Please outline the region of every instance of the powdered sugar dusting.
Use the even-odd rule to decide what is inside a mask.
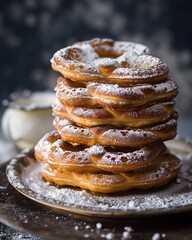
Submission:
[[[61,104],[58,102],[53,105],[53,111],[56,116],[62,117],[64,112],[66,112],[66,117],[68,117],[77,124],[82,124],[82,122],[84,126],[90,126],[105,125],[109,124],[115,126],[128,126],[133,127],[138,126],[143,127],[155,123],[159,122],[159,116],[162,121],[170,118],[174,111],[174,102],[169,102],[156,104],[146,107],[141,108],[122,111],[117,109],[105,108],[100,108],[94,107],[96,108],[80,107],[70,107],[66,106],[64,110]],[[59,121],[58,124],[59,126]]]
[[[145,142],[148,139],[152,139],[150,140],[156,139],[156,135],[149,131],[146,131],[141,129],[135,130],[127,129],[123,130],[115,129],[110,129],[108,130],[102,134],[102,137],[105,138],[116,138],[116,140],[125,141],[125,140],[128,141],[132,142],[142,140],[144,141],[145,138]]]
[[[177,124],[177,120],[175,119],[170,119],[165,123],[163,123],[150,128],[151,131],[160,131],[164,130],[164,132],[167,128],[167,130],[169,129],[173,129],[173,130],[175,129]]]
[[[82,44],[81,46],[81,50],[83,50],[83,55],[82,53],[80,61],[84,63],[89,63],[95,60],[95,59],[99,58],[98,54],[95,52],[93,47],[88,44],[84,43],[86,44]]]
[[[93,134],[88,129],[79,127],[77,126],[70,125],[66,125],[62,130],[62,131],[67,133],[70,134],[74,135],[78,135],[80,134],[82,136],[93,137]],[[62,124],[64,123],[59,123]]]
[[[70,71],[70,75],[73,73],[80,73],[86,76],[98,76],[103,78],[107,76],[108,78],[129,79],[145,79],[147,83],[147,78],[150,78],[162,75],[166,75],[168,73],[168,69],[166,65],[160,61],[160,59],[147,55],[149,52],[147,47],[128,42],[116,44],[111,39],[111,44],[106,44],[106,42],[101,40],[99,45],[93,40],[74,44],[70,47],[67,47],[56,52],[51,60],[52,64],[58,71],[62,71],[63,68],[66,71]],[[103,49],[105,53],[107,52],[116,56],[116,58],[108,58],[107,54],[103,56],[99,56],[99,51],[102,51]],[[106,67],[103,71],[103,66],[107,67],[107,72]],[[64,73],[67,75],[67,72]]]
[[[164,144],[152,145],[154,146],[149,145],[139,149],[123,148],[118,151],[115,149],[109,147],[105,147],[101,145],[94,145],[90,147],[76,146],[55,137],[58,132],[52,132],[52,135],[50,134],[45,135],[39,142],[34,150],[38,160],[53,164],[58,164],[59,169],[62,165],[62,169],[70,165],[73,166],[77,166],[81,167],[81,164],[85,164],[85,168],[87,164],[91,164],[94,171],[97,167],[102,170],[110,170],[113,166],[113,171],[120,171],[115,168],[118,165],[122,167],[122,172],[127,171],[128,166],[131,170],[133,165],[139,163],[148,163],[147,165],[153,162],[165,149]],[[42,154],[45,152],[47,154]],[[142,166],[137,167],[141,168]]]
[[[121,87],[117,84],[103,84],[93,83],[89,83],[88,86],[88,90],[91,90],[93,87],[95,90],[94,95],[97,95],[98,92],[109,96],[106,97],[114,96],[118,97],[119,96],[123,97],[136,98],[136,97],[139,98],[144,97],[144,93],[142,91],[142,87],[140,90],[140,86],[125,87]],[[92,91],[90,91],[91,96],[92,95]]]
[[[7,167],[7,171],[9,171],[9,178],[14,186],[15,186],[20,189],[24,189],[25,188],[24,185],[25,184],[23,184],[19,181],[18,180],[17,174],[16,171],[17,173],[16,168],[15,170],[12,166],[8,165]],[[13,165],[17,163],[18,160],[16,159],[12,159],[12,163]]]
[[[123,164],[136,163],[140,161],[141,161],[145,162],[149,157],[150,153],[141,149],[133,152],[123,153],[117,153],[115,154],[111,152],[105,154],[101,159],[101,163],[112,164]]]
[[[151,53],[149,48],[148,48],[145,46],[141,44],[137,44],[129,42],[130,43],[128,43],[121,41],[116,41],[114,45],[114,49],[116,50],[118,54],[121,54],[123,52],[127,52],[134,51],[136,54],[141,55],[142,53],[149,54]]]
[[[89,97],[89,94],[86,88],[73,88],[65,86],[64,87],[64,83],[61,88],[61,89],[58,90],[56,94],[58,97],[65,98],[69,98],[67,99],[73,98],[79,96],[81,96],[81,98],[85,98]]]
[[[104,147],[100,145],[94,145],[86,151],[90,152],[89,153],[89,154],[94,155],[102,155],[106,153],[106,151]]]
[[[140,129],[127,127],[123,129],[116,128],[108,126],[90,127],[81,127],[72,123],[72,122],[64,120],[63,122],[59,120],[61,118],[56,118],[54,126],[55,126],[60,134],[65,141],[69,137],[77,136],[76,137],[75,143],[79,142],[77,139],[83,137],[86,144],[89,145],[89,141],[93,141],[92,144],[98,144],[110,146],[126,146],[135,147],[142,146],[155,141],[155,140],[162,141],[173,138],[176,132],[177,121],[172,118],[161,124],[156,125],[156,126],[141,128]],[[69,141],[74,141],[73,139]]]
[[[172,79],[168,79],[167,81],[161,83],[153,84],[147,84],[139,85],[128,87],[121,87],[117,84],[103,84],[105,83],[100,84],[96,83],[89,83],[88,85],[88,89],[92,95],[93,89],[95,90],[95,94],[99,92],[100,93],[105,95],[109,95],[107,97],[113,96],[117,97],[130,98],[146,98],[151,95],[154,94],[153,98],[157,98],[155,96],[166,92],[167,93],[174,91],[176,91],[178,87],[177,86],[176,82]]]
[[[176,83],[173,79],[169,79],[166,81],[161,83],[151,84],[136,85],[129,87],[122,87],[117,84],[92,83],[88,83],[86,88],[74,87],[68,86],[64,81],[59,83],[56,94],[60,101],[64,103],[67,107],[68,105],[73,106],[98,106],[104,104],[104,105],[108,104],[110,108],[114,104],[117,109],[122,105],[127,104],[131,106],[139,106],[144,105],[148,103],[155,103],[156,101],[163,100],[163,101],[173,99],[177,94],[177,90],[178,88]]]

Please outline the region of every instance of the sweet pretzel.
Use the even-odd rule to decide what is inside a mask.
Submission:
[[[174,102],[168,102],[156,104],[147,107],[141,108],[124,110],[120,110],[109,108],[95,108],[79,107],[75,107],[65,106],[56,99],[55,103],[53,105],[53,112],[54,116],[58,116],[69,120],[74,122],[79,125],[83,126],[88,127],[103,125],[110,125],[120,127],[145,127],[150,125],[159,123],[169,119],[174,112],[175,111],[174,106],[175,106]]]
[[[53,124],[57,131],[47,133],[38,143],[35,147],[35,158],[42,163],[41,173],[46,181],[62,186],[66,185],[78,187],[95,192],[112,193],[134,189],[145,189],[162,186],[167,183],[177,175],[181,167],[181,161],[175,156],[170,154],[163,141],[170,140],[176,136],[178,114],[175,110],[174,98],[178,93],[178,88],[176,82],[168,76],[168,66],[158,58],[152,56],[149,49],[145,46],[140,44],[96,38],[89,41],[78,42],[56,52],[51,60],[52,69],[61,73],[62,77],[58,78],[56,89],[56,100],[53,106],[53,114],[55,118]]]
[[[59,99],[61,103],[67,106],[92,107],[98,107],[102,106],[112,108],[124,109],[147,105],[152,103],[164,101],[164,102],[172,100],[178,93],[178,88],[176,83],[173,79],[169,79],[166,81],[161,83],[151,84],[137,85],[129,87],[121,87],[115,84],[90,83],[86,84],[79,84],[78,82],[74,82],[66,78],[60,77],[57,81],[56,94]]]
[[[166,154],[161,156],[159,160],[154,163],[154,165],[150,166],[147,170],[138,172],[118,173],[89,173],[71,172],[56,170],[51,168],[47,163],[42,166],[41,172],[46,181],[62,186],[68,185],[71,186],[78,187],[89,190],[93,192],[108,193],[113,193],[122,191],[126,191],[132,189],[143,189],[145,190],[150,188],[159,187],[166,184],[171,180],[176,177],[181,167],[181,163],[179,159],[175,156],[170,154]]]
[[[168,73],[168,67],[161,60],[150,55],[145,55],[150,53],[150,50],[145,46],[138,44],[126,42],[120,42],[109,39],[94,39],[89,41],[77,43],[69,47],[64,48],[56,52],[51,60],[52,68],[56,71],[60,72],[65,77],[78,81],[89,81],[109,83],[116,83],[121,85],[149,83],[153,82],[154,83],[166,80]]]
[[[80,144],[84,144],[90,146],[97,144],[107,146],[130,147],[138,147],[142,146],[158,141],[164,141],[172,139],[176,136],[177,122],[177,114],[175,113],[170,119],[163,123],[158,124],[153,126],[147,127],[141,129],[133,128],[128,128],[128,127],[121,129],[110,126],[85,127],[81,127],[70,121],[66,119],[57,117],[54,120],[54,126],[58,131],[64,141]]]
[[[145,146],[139,149],[123,148],[117,148],[115,149],[110,147],[106,148],[100,145],[94,145],[88,148],[82,145],[74,146],[71,144],[60,139],[57,132],[52,132],[45,135],[39,142],[35,148],[35,155],[37,160],[46,162],[54,169],[61,171],[96,172],[106,171],[111,172],[120,172],[135,171],[139,169],[146,168],[159,158],[166,150],[166,146],[162,143],[158,143]]]

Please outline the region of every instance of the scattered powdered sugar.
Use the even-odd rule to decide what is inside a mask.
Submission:
[[[144,79],[152,78],[154,77],[165,74],[167,71],[168,73],[168,69],[166,65],[162,63],[157,64],[159,65],[153,65],[143,69],[141,64],[140,68],[125,68],[119,67],[121,68],[116,68],[113,72],[113,74],[118,76],[119,78],[124,79],[130,78],[131,79],[139,79],[137,78]]]
[[[102,223],[98,222],[96,225],[97,230],[98,229],[101,229],[102,227]]]
[[[160,240],[161,238],[161,237],[160,233],[156,233],[152,236],[152,240]]]
[[[121,67],[120,66],[117,60],[116,60],[112,58],[100,58],[95,60],[91,63],[98,72],[100,71],[100,66],[106,66],[104,67],[113,66],[115,68]]]
[[[82,44],[81,47],[81,49],[83,53],[81,56],[80,61],[84,63],[89,63],[93,61],[98,58],[99,58],[98,54],[95,51],[93,47],[89,44]]]
[[[114,48],[118,54],[121,54],[123,52],[127,52],[134,51],[135,53],[139,55],[144,54],[150,54],[151,52],[149,48],[141,44],[129,42],[117,41],[114,44]]]
[[[12,159],[11,162],[11,164],[7,166],[7,170],[9,173],[8,178],[9,180],[13,185],[14,186],[19,189],[23,189],[25,188],[23,183],[20,181],[19,181],[17,173],[17,170],[12,166],[16,164],[18,160],[16,159]]]
[[[125,225],[124,230],[128,232],[132,232],[133,231],[132,227],[128,226],[126,226]]]
[[[171,129],[176,127],[177,123],[177,120],[175,119],[169,119],[167,122],[157,125],[153,127],[150,127],[150,130],[153,131],[161,131],[166,130],[168,133],[168,129],[171,128]]]
[[[98,119],[102,118],[106,119],[108,118],[112,118],[113,116],[110,111],[110,110],[98,108],[92,108],[80,107],[77,107],[73,108],[73,110],[68,112],[68,114],[74,116],[72,115],[76,115],[73,117],[77,117],[75,116],[82,118],[100,118]],[[83,121],[87,121],[89,122],[92,120],[88,119],[88,120],[87,119],[83,119]],[[67,110],[69,109],[67,108],[66,108]]]
[[[123,153],[125,152],[106,152],[102,157],[100,161],[101,163],[112,164],[125,164],[136,163],[140,161],[145,161],[150,157],[151,153],[149,150],[139,149],[134,151]]]
[[[97,95],[97,93],[104,94],[105,96],[105,98],[107,94],[109,98],[113,96],[117,97],[128,98],[140,98],[144,97],[144,93],[140,90],[140,86],[126,87],[120,87],[119,85],[115,84],[105,84],[91,83],[93,84],[88,84],[88,90],[94,88],[95,90],[96,91],[92,94],[95,95]]]
[[[106,151],[104,147],[100,145],[94,145],[91,147],[87,149],[89,150],[87,150],[89,154],[94,155],[103,155]]]
[[[125,231],[123,233],[123,238],[126,238],[124,239],[129,238],[131,237],[131,234],[129,232]]]
[[[105,239],[114,239],[115,238],[115,234],[111,232],[109,233],[107,233],[105,237],[107,238]]]
[[[129,207],[132,208],[133,208],[135,204],[134,201],[130,201],[129,203]]]
[[[102,138],[107,138],[116,139],[117,142],[122,141],[122,142],[126,140],[127,142],[129,141],[130,143],[135,141],[135,142],[140,140],[141,141],[148,140],[146,139],[150,139],[152,140],[156,138],[156,135],[149,131],[141,130],[142,129],[137,130],[125,129],[126,130],[113,129],[109,129],[102,134]]]
[[[89,238],[91,236],[88,234],[84,234],[84,238]]]
[[[152,240],[161,240],[161,239],[166,237],[166,234],[165,233],[159,234],[161,233],[154,233],[153,237],[152,235]]]
[[[37,237],[33,236],[30,234],[25,233],[14,230],[14,229],[7,226],[5,227],[4,225],[0,224],[0,239],[3,240],[28,240],[26,239],[31,240],[42,240],[42,238]]]
[[[134,65],[137,61],[139,59],[139,55],[134,51],[130,50],[131,51],[126,52],[120,56],[116,59],[119,64],[122,64],[122,62],[126,62],[129,63],[129,66],[134,66]]]
[[[181,183],[181,179],[179,178],[177,178],[176,181],[176,183],[180,184]]]
[[[60,120],[59,123],[60,127],[62,127],[62,131],[70,134],[76,135],[81,134],[83,136],[85,136],[92,137],[93,135],[89,129],[84,128],[70,124],[70,122],[68,120],[64,119],[62,120]]]
[[[76,224],[75,229],[76,231],[80,229],[79,228]]]
[[[70,99],[78,97],[85,98],[86,98],[90,97],[87,89],[85,88],[75,88],[62,85],[62,88],[57,90],[56,96],[57,96],[62,99]]]
[[[174,91],[178,89],[178,87],[175,81],[173,80],[175,79],[168,79],[167,81],[157,84],[153,85],[154,88],[156,93],[161,93],[165,91],[167,92]]]
[[[120,87],[119,85],[115,84],[108,84],[100,83],[102,84],[94,83],[89,83],[87,88],[91,90],[90,94],[97,95],[98,93],[105,96],[106,97],[112,97],[133,98],[146,98],[154,94],[159,95],[163,93],[167,93],[176,91],[178,87],[177,86],[176,82],[172,79],[168,79],[167,81],[155,84],[147,84],[139,85],[128,87]],[[92,90],[93,88],[95,91]],[[91,92],[93,91],[94,93]]]

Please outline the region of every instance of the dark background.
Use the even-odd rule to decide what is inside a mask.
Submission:
[[[183,116],[191,113],[192,93],[192,32],[191,28],[192,24],[192,2],[188,0],[117,0],[110,1],[100,0],[75,0],[71,1],[59,0],[1,0],[0,5],[0,50],[1,54],[0,63],[0,100],[6,98],[9,93],[17,90],[26,88],[34,90],[53,89],[55,85],[58,74],[51,69],[49,60],[55,51],[73,43],[78,40],[86,40],[95,37],[109,37],[120,40],[139,42],[148,45],[152,50],[154,55],[159,56],[169,67],[172,75],[176,80],[180,88],[180,93],[177,99],[177,106]]]

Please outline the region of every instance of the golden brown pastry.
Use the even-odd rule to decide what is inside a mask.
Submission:
[[[157,141],[164,141],[172,139],[176,136],[177,128],[177,114],[175,113],[170,119],[165,122],[155,125],[150,126],[143,128],[131,128],[127,127],[123,128],[117,128],[112,126],[108,126],[84,127],[78,125],[73,122],[63,118],[56,117],[54,120],[54,126],[58,131],[61,136],[62,140],[65,141],[80,144],[84,144],[90,146],[97,144],[108,146],[129,147],[133,147],[137,148]]]
[[[131,109],[123,110],[108,108],[96,108],[78,107],[74,107],[66,106],[60,103],[57,98],[53,106],[53,112],[54,116],[57,116],[61,118],[65,118],[77,124],[82,126],[89,127],[105,125],[110,125],[118,127],[125,127],[140,128],[152,125],[161,123],[171,118],[171,117],[175,111],[175,102],[168,102],[160,103],[152,105],[146,107]]]
[[[165,185],[177,175],[181,167],[181,161],[175,156],[169,153],[163,142],[175,138],[177,131],[177,119],[178,115],[173,100],[178,93],[178,87],[175,81],[168,76],[168,66],[158,58],[152,56],[148,47],[140,44],[116,41],[109,39],[101,39],[97,38],[89,41],[79,42],[56,52],[51,60],[52,68],[64,75],[58,78],[56,89],[56,100],[53,105],[54,127],[58,130],[46,134],[35,147],[35,156],[37,160],[43,162],[41,172],[46,181],[62,186],[75,186],[95,192],[106,193],[112,193],[134,189],[146,189]]]
[[[59,134],[55,131],[45,135],[38,143],[35,148],[35,156],[38,161],[46,162],[54,169],[61,171],[88,172],[99,172],[103,171],[114,172],[120,172],[135,171],[139,169],[145,168],[152,164],[153,162],[158,160],[166,151],[166,146],[162,143],[158,143],[147,145],[143,147],[138,149],[126,148],[112,148],[110,147],[106,148],[100,145],[95,145],[88,147],[81,145],[74,146],[67,142],[61,140]]]
[[[94,40],[76,43],[73,45],[60,50],[56,52],[51,60],[53,70],[60,72],[65,77],[78,81],[89,81],[109,83],[115,83],[126,86],[130,84],[137,84],[162,82],[168,77],[168,67],[159,59],[149,55],[150,51],[147,47],[140,44],[125,42],[114,41],[110,39],[92,39]]]
[[[175,156],[170,154],[165,154],[153,165],[148,168],[147,170],[138,172],[118,173],[89,173],[71,172],[55,170],[53,171],[48,164],[44,164],[41,170],[42,175],[46,181],[56,184],[59,186],[64,186],[68,185],[71,186],[78,187],[89,190],[93,192],[108,193],[112,193],[134,189],[146,189],[159,187],[164,185],[176,177],[181,167],[181,163],[179,159]]]
[[[56,94],[61,103],[66,106],[91,107],[105,107],[118,109],[122,109],[133,108],[146,105],[164,101],[164,102],[171,101],[178,93],[178,89],[177,85],[173,79],[167,79],[167,81],[161,83],[153,84],[137,85],[129,87],[121,87],[115,84],[103,84],[97,83],[79,84],[78,82],[74,82],[62,77],[57,80]]]

